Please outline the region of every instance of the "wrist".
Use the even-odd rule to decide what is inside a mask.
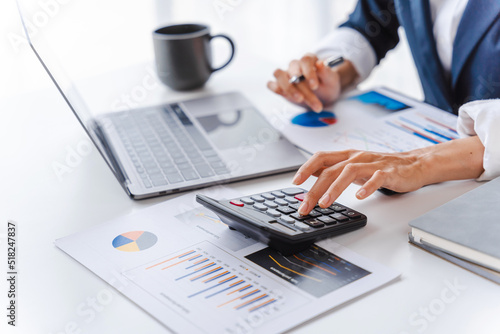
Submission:
[[[418,164],[418,168],[420,175],[422,186],[440,182],[437,176],[442,175],[440,169],[444,167],[439,156],[428,150],[424,149],[420,149],[411,152],[414,156]]]
[[[419,169],[424,185],[453,180],[477,178],[484,172],[483,165],[484,147],[477,136],[472,137],[463,138],[444,143],[434,145],[409,152],[417,157],[419,164]]]
[[[341,91],[343,91],[347,88],[351,86],[356,82],[359,77],[359,75],[352,62],[348,60],[345,60],[343,64],[340,65],[334,70],[338,73],[340,81]]]

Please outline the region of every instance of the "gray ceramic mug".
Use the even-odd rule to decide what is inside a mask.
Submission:
[[[233,41],[227,36],[221,34],[212,36],[208,26],[199,24],[179,24],[163,27],[158,29],[153,32],[153,39],[157,71],[160,79],[167,86],[175,90],[186,90],[198,88],[204,85],[212,73],[217,71],[227,66],[233,58],[235,51],[235,47]],[[228,61],[223,65],[217,68],[212,68],[212,55],[210,43],[211,40],[219,37],[224,38],[230,43],[231,49],[231,55]]]

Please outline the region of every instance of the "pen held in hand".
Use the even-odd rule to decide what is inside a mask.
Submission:
[[[329,58],[324,62],[325,66],[332,68],[341,64],[344,62],[344,58],[342,57],[337,57],[335,58]],[[305,80],[304,74],[299,76],[294,76],[290,78],[289,83],[292,84],[297,84],[304,80]]]

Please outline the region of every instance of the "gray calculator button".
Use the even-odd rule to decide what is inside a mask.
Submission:
[[[293,218],[286,216],[282,216],[280,219],[280,221],[284,222],[288,224],[292,224],[296,222]]]
[[[288,205],[288,202],[282,199],[279,199],[279,198],[274,201],[274,202],[279,205],[281,206],[285,206]]]
[[[274,196],[269,193],[264,193],[260,195],[262,196],[262,197],[268,200],[273,201],[275,198],[275,196]]]
[[[299,203],[298,202],[298,200],[297,200],[292,197],[286,197],[285,199],[288,203],[293,204]]]
[[[279,192],[271,192],[272,195],[276,197],[281,199],[285,197],[285,195],[283,193]]]
[[[301,193],[304,193],[304,190],[299,188],[286,188],[281,190],[281,192],[282,192],[286,195],[290,196],[294,196]]]
[[[249,205],[253,205],[255,203],[251,198],[247,197],[239,199],[245,204]]]
[[[253,207],[257,209],[263,211],[265,211],[269,208],[264,205],[260,203],[256,203]]]
[[[279,206],[275,203],[270,201],[265,201],[264,204],[265,205],[270,208],[274,209],[278,207]]]
[[[259,195],[255,195],[257,196],[252,196],[251,199],[257,202],[262,203],[266,200],[261,196]]]
[[[279,212],[273,209],[271,209],[267,211],[267,214],[273,217],[279,217],[282,215]]]
[[[294,226],[303,231],[307,231],[311,229],[311,227],[301,222],[296,222],[294,225]]]

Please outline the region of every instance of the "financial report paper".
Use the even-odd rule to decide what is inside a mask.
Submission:
[[[395,271],[362,257],[331,241],[327,240],[291,256],[284,256],[271,248],[227,227],[216,215],[195,202],[193,194],[187,194],[88,230],[57,240],[56,245],[140,306],[172,331],[182,333],[269,333],[282,332],[356,297],[362,295],[395,279],[399,275]],[[221,186],[202,191],[207,195],[216,198],[232,198],[239,195]]]
[[[416,101],[386,89],[380,88],[372,91],[362,92],[354,92],[334,104],[330,109],[319,114],[310,111],[306,112],[295,109],[275,116],[273,123],[287,138],[297,146],[312,154],[318,151],[334,151],[350,149],[355,149],[379,152],[402,152],[424,147],[452,140],[459,138],[456,128],[457,116],[421,102]]]

